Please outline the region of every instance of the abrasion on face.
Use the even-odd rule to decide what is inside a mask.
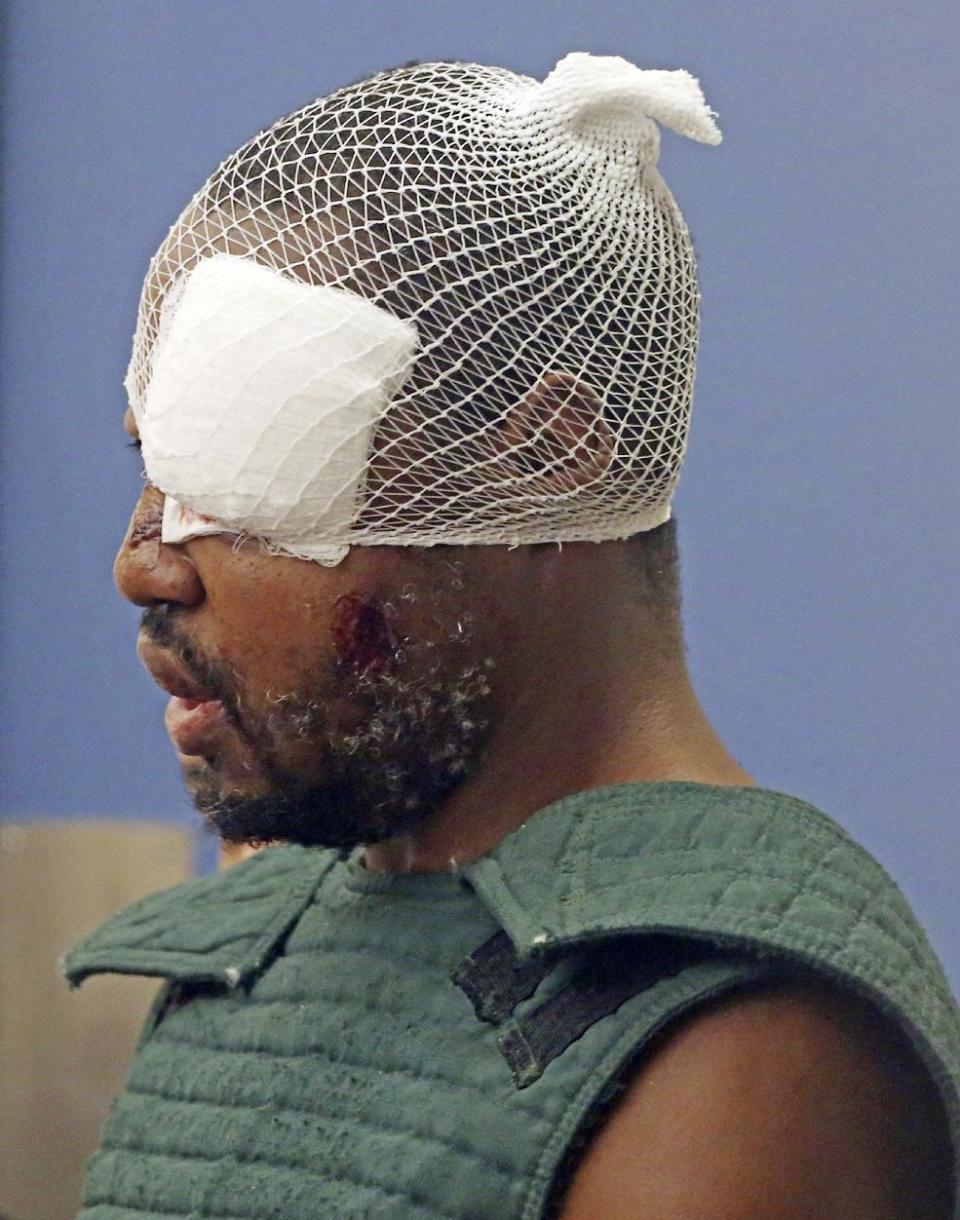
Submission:
[[[355,594],[345,594],[336,600],[331,628],[331,634],[340,662],[357,673],[381,673],[393,666],[397,659],[398,641],[382,606],[374,601],[365,599]]]
[[[148,486],[131,519],[124,545],[129,548],[137,550],[140,566],[153,569],[158,564],[160,550],[164,507],[164,497],[155,489]]]

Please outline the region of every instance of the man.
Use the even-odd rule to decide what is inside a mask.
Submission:
[[[690,236],[658,170],[659,122],[707,144],[720,139],[695,80],[684,72],[641,71],[621,60],[569,55],[542,83],[470,64],[408,65],[324,98],[254,139],[223,165],[190,204],[150,265],[129,378],[128,432],[141,442],[148,480],[116,562],[117,586],[144,611],[139,655],[171,699],[165,720],[196,804],[228,844],[269,845],[229,871],[147,899],[89,936],[66,961],[73,983],[100,969],[153,974],[166,980],[89,1174],[84,1220],[175,1215],[297,1218],[377,1216],[911,1220],[955,1216],[960,1014],[923,933],[890,877],[827,817],[799,799],[762,789],[724,747],[701,709],[684,664],[673,491],[684,451],[693,378],[698,297]]]

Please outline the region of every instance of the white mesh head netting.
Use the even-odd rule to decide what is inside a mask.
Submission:
[[[334,562],[353,544],[522,543],[623,538],[666,521],[686,444],[697,352],[699,293],[689,230],[657,168],[660,123],[703,143],[722,139],[695,79],[684,71],[640,70],[620,58],[568,55],[542,83],[500,68],[441,63],[394,69],[320,99],[257,136],[223,163],[189,204],[150,263],[126,386],[143,437],[147,476],[174,501],[223,528],[256,534],[279,550]],[[232,377],[232,388],[208,426],[163,433],[162,420],[209,402]],[[324,480],[310,480],[316,436],[336,455]],[[242,445],[223,423],[229,414],[248,419]],[[249,425],[258,412],[270,415],[270,428]],[[184,473],[191,460],[206,473],[199,479]]]

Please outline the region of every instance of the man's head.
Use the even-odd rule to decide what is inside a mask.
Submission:
[[[323,99],[263,133],[225,162],[187,208],[150,265],[128,384],[150,482],[117,565],[118,583],[145,607],[143,657],[176,698],[167,717],[201,804],[229,837],[348,843],[380,838],[424,818],[467,776],[497,724],[514,677],[501,671],[528,657],[544,583],[546,541],[612,540],[652,529],[649,543],[606,545],[651,557],[646,588],[673,645],[677,640],[672,526],[664,526],[685,443],[695,357],[698,296],[690,235],[656,167],[659,138],[650,114],[697,140],[719,140],[696,82],[685,73],[640,72],[623,61],[572,55],[543,84],[497,69],[442,64],[396,70]],[[175,499],[197,529],[169,533]],[[543,600],[547,619],[564,602],[555,589]],[[315,481],[317,467],[336,460],[333,477]]]

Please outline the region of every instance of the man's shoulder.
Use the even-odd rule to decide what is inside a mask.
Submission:
[[[960,1094],[960,1012],[936,955],[903,893],[881,864],[834,820],[804,800],[766,789],[666,783],[625,785],[579,794],[538,815],[471,871],[471,879],[524,960],[547,952],[606,943],[635,945],[640,960],[656,938],[698,947],[708,956],[650,999],[670,1037],[640,1073],[598,1148],[609,1148],[618,1130],[626,1132],[600,1178],[611,1188],[631,1164],[660,1181],[656,1165],[670,1166],[677,1182],[699,1180],[701,1158],[713,1157],[714,1174],[742,1173],[731,1199],[752,1190],[757,1198],[780,1158],[798,1180],[869,1172],[890,1158],[913,1111],[888,1084],[894,1079],[921,1109],[929,1136],[943,1100],[954,1123]],[[668,1087],[676,1083],[689,1090],[691,1111],[710,1121],[714,1145],[699,1147]],[[671,1216],[665,1196],[644,1210],[584,1211],[570,1215]],[[724,1212],[705,1206],[676,1216],[781,1215],[768,1205]],[[658,1162],[641,1131],[656,1117],[668,1142]],[[848,1122],[856,1128],[858,1164],[846,1166],[843,1130]],[[735,977],[721,981],[724,1000],[710,1001],[717,971],[728,958]],[[856,1211],[799,1209],[783,1216],[860,1216]],[[851,1097],[870,1109],[870,1122],[852,1116]],[[912,1154],[905,1152],[897,1182],[909,1175]],[[744,1151],[739,1161],[720,1152],[725,1144]],[[900,1059],[884,1058],[884,1046],[900,1045]],[[766,1131],[779,1131],[778,1139],[758,1142]],[[892,1144],[879,1137],[897,1131]]]
[[[867,1003],[847,993],[808,981],[770,986],[723,1001],[680,1022],[646,1054],[614,1110],[586,1148],[561,1212],[562,1220],[599,1220],[657,1215],[662,1220],[689,1220],[706,1215],[722,1220],[746,1215],[785,1219],[824,1220],[842,1215],[850,1220],[949,1220],[952,1214],[953,1167],[948,1122],[933,1082],[900,1032]]]

